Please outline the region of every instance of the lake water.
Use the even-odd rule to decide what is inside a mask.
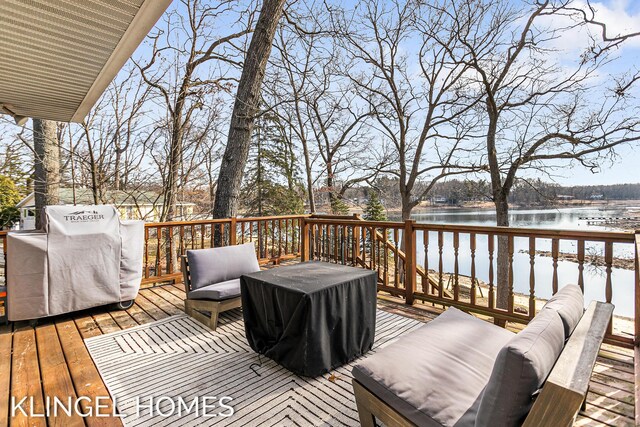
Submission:
[[[577,208],[512,210],[510,214],[510,226],[555,229],[606,230],[603,226],[588,225],[579,217],[614,217],[627,216],[624,208]],[[491,209],[438,209],[414,214],[412,218],[421,223],[438,223],[494,226],[495,222],[495,212]],[[612,302],[616,306],[615,313],[622,316],[633,316],[634,306],[634,270],[613,269],[612,275],[613,293]],[[528,295],[530,264],[529,254],[521,252],[528,250],[528,238],[514,238],[514,291]],[[586,304],[594,299],[605,301],[605,287],[606,275],[603,267],[594,267],[585,264],[584,276]],[[553,260],[549,257],[536,256],[535,263],[536,297],[549,298],[552,293]],[[476,278],[489,283],[489,264],[487,236],[478,235],[476,241]],[[578,282],[578,264],[567,261],[558,261],[558,274],[559,286]],[[471,262],[468,234],[460,234],[459,265],[460,274],[470,276]],[[443,258],[444,272],[453,272],[454,267],[453,240],[453,233],[445,233]],[[438,261],[437,232],[429,232],[428,261],[430,269],[437,269]],[[614,257],[632,258],[634,254],[633,244],[614,244]],[[586,254],[604,255],[604,244],[587,242],[585,248]],[[577,245],[575,241],[560,241],[560,252],[577,253]],[[423,234],[417,232],[417,258],[422,265],[424,257]],[[551,251],[551,239],[536,239],[536,250]]]

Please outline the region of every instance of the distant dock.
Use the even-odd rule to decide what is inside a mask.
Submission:
[[[636,221],[640,220],[640,218],[636,217],[579,217],[579,220],[586,221],[587,225],[618,224],[624,222],[632,221]]]

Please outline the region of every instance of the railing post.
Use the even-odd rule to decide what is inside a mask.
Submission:
[[[301,262],[309,261],[310,257],[310,249],[309,230],[310,232],[309,224],[304,216],[301,220]]]
[[[358,266],[358,260],[362,257],[360,244],[361,236],[361,232],[362,228],[358,225],[353,225],[353,238],[354,242],[353,249],[354,247],[353,256],[353,264]],[[360,216],[354,213],[354,219],[361,220]]]
[[[405,259],[406,257],[405,266],[406,270],[405,275],[405,298],[406,304],[413,305],[414,301],[414,294],[416,289],[417,273],[416,258],[415,260],[416,252],[416,233],[414,228],[415,220],[405,220],[404,232],[405,252]]]
[[[237,244],[237,229],[236,231],[237,225],[237,218],[232,216],[230,225],[229,236],[230,246],[233,246]]]
[[[634,343],[636,346],[640,345],[640,230],[635,230],[635,276],[634,291],[635,295],[634,338]]]

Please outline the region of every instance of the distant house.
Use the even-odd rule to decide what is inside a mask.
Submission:
[[[604,199],[604,195],[602,194],[593,194],[589,196],[590,201],[591,200],[602,200]]]
[[[163,197],[157,193],[150,191],[135,191],[129,192],[113,190],[108,190],[104,196],[104,203],[114,205],[118,210],[122,219],[142,219],[148,222],[158,222],[163,202]],[[20,229],[26,230],[35,228],[35,195],[31,193],[17,204],[20,214]],[[94,203],[92,191],[86,188],[75,188],[75,205],[90,205]],[[176,219],[189,219],[193,217],[196,204],[189,202],[177,202],[178,214]],[[74,200],[73,188],[61,188],[59,196],[61,205],[74,205]]]
[[[573,200],[575,197],[571,195],[557,195],[557,200],[565,200],[565,201],[569,200]]]

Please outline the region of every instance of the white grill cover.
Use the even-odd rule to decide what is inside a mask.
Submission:
[[[120,222],[116,209],[111,206],[102,205],[98,206],[48,206],[43,212],[43,230],[27,232],[12,232],[8,234],[7,277],[8,316],[11,321],[31,319],[61,314],[107,304],[134,299],[137,294],[142,276],[142,257],[144,241],[144,223],[140,221]]]

